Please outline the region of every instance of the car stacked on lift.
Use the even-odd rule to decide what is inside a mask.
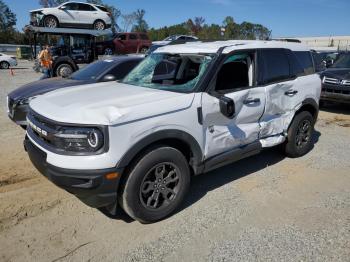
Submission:
[[[111,27],[111,14],[107,8],[103,6],[89,3],[77,2],[69,2],[58,6],[58,7],[47,8],[43,8],[30,11],[31,25],[38,26],[42,26],[52,28],[64,27],[83,28],[99,30],[103,30]]]

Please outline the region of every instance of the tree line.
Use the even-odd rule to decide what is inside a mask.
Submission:
[[[209,24],[205,23],[205,18],[201,17],[196,17],[179,24],[157,28],[150,28],[145,18],[146,11],[141,8],[131,13],[123,14],[119,9],[114,6],[106,4],[101,0],[87,0],[86,2],[105,6],[111,12],[112,22],[112,28],[113,32],[126,32],[130,31],[147,32],[151,40],[161,40],[171,35],[177,34],[192,35],[196,36],[200,39],[206,40],[231,39],[257,39],[264,40],[270,38],[271,32],[268,28],[260,24],[256,24],[248,22],[236,23],[233,17],[229,16],[224,19],[221,25],[217,24]],[[0,43],[13,44],[29,44],[29,36],[24,33],[17,31],[15,27],[17,22],[16,16],[4,2],[3,0],[0,0]],[[39,0],[39,5],[45,8],[57,6],[69,0]]]

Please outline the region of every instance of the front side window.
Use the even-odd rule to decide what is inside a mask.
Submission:
[[[142,61],[139,65],[126,76],[122,82],[131,85],[178,92],[192,92],[205,72],[208,66],[213,59],[213,55],[185,54],[175,54],[153,53]]]
[[[126,40],[126,35],[124,34],[118,34],[117,37],[118,39],[123,41]]]
[[[111,60],[100,60],[90,64],[83,68],[77,71],[70,76],[71,79],[76,80],[95,80],[105,71],[112,66],[114,62]]]
[[[78,7],[79,11],[95,11],[95,9],[91,6],[87,4],[78,4]]]
[[[129,37],[130,40],[136,40],[137,39],[137,35],[135,34],[130,34]]]
[[[339,55],[339,56],[332,66],[330,67],[333,68],[350,68],[350,54],[341,54],[343,55]]]
[[[63,6],[67,9],[65,10],[78,10],[78,4],[74,3],[68,3],[65,5]]]
[[[255,56],[255,52],[241,52],[228,56],[225,60],[217,75],[216,84],[215,90],[221,93],[225,93],[237,91],[245,89],[254,86],[254,70],[255,61],[254,63]]]
[[[266,84],[284,80],[290,78],[290,71],[288,59],[286,52],[282,49],[264,49],[260,51],[260,60],[259,58],[261,68],[259,70],[259,82],[262,84]]]

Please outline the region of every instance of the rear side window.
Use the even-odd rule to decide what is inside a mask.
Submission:
[[[259,73],[259,84],[266,84],[284,80],[290,78],[290,68],[288,58],[285,50],[281,49],[264,49],[260,51],[260,55],[259,64],[260,68]]]
[[[96,7],[104,12],[109,12],[109,11],[106,7],[97,5]]]
[[[140,38],[143,40],[148,40],[149,39],[147,35],[145,34],[140,34]]]
[[[137,35],[135,34],[130,34],[129,37],[130,40],[136,40],[137,39]]]
[[[312,74],[315,72],[314,67],[313,61],[311,55],[311,53],[307,51],[295,51],[294,54],[297,59],[303,70],[305,75]]]

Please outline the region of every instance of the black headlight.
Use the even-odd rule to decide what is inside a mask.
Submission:
[[[100,150],[104,145],[104,134],[100,129],[91,127],[81,127],[77,128],[73,127],[62,127],[58,132],[54,134],[52,140],[49,142],[58,149],[64,150],[66,152],[79,152],[83,153],[96,152]]]

